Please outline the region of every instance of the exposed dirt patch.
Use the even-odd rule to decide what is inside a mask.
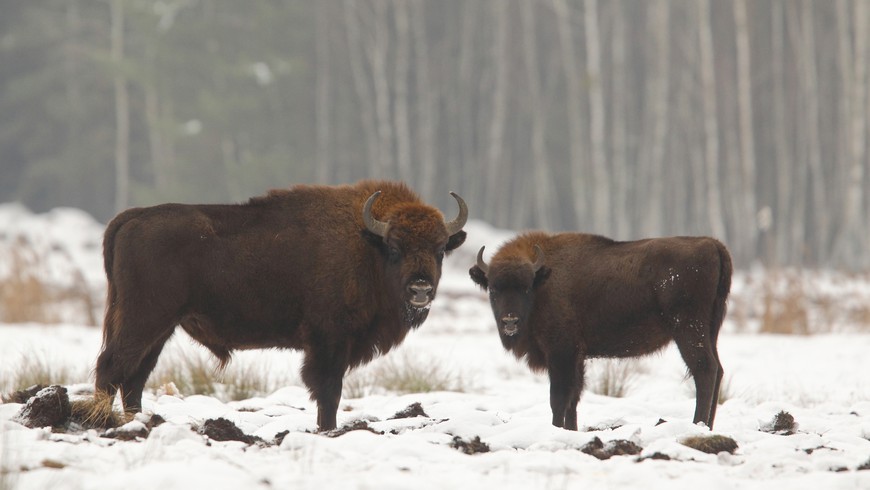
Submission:
[[[70,403],[66,388],[58,385],[53,385],[40,390],[33,396],[28,399],[26,403],[13,419],[29,428],[36,428],[49,426],[54,427],[62,426],[67,423],[71,413]]]
[[[614,440],[609,442],[605,445],[598,437],[596,437],[581,448],[581,452],[591,455],[601,460],[605,460],[614,456],[629,455],[638,455],[643,449],[633,442],[626,440]]]
[[[382,436],[382,432],[379,432],[371,428],[366,420],[356,420],[341,427],[321,433],[328,437],[339,437],[344,435],[351,431],[362,430],[368,431]]]
[[[715,435],[709,435],[705,436],[691,436],[679,442],[688,447],[710,454],[717,454],[724,451],[733,455],[738,446],[735,440],[727,436]]]
[[[7,397],[3,397],[5,403],[15,403],[24,404],[39,392],[48,386],[39,384],[40,385],[35,385],[25,389],[13,392]]]
[[[466,454],[470,455],[489,452],[490,448],[486,443],[482,442],[479,436],[475,436],[474,439],[467,441],[463,440],[460,436],[454,436],[454,437],[450,444],[450,447],[457,449]]]
[[[781,411],[775,415],[772,421],[761,426],[760,430],[764,432],[780,435],[794,435],[797,431],[798,425],[793,417],[789,412]]]
[[[429,418],[423,409],[421,403],[415,402],[404,409],[398,412],[393,416],[388,418],[388,420],[402,419],[418,417],[422,417]]]
[[[263,442],[261,438],[255,436],[251,436],[246,434],[232,422],[223,418],[207,419],[197,430],[197,432],[206,436],[215,441],[239,441],[250,445]]]

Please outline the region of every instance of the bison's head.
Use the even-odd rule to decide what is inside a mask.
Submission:
[[[476,265],[469,270],[472,280],[489,293],[490,302],[500,334],[504,337],[512,337],[523,332],[534,304],[535,290],[549,274],[550,269],[544,266],[545,258],[540,246],[534,245],[534,258],[516,255],[498,256],[488,266],[483,259],[484,246],[478,252]]]
[[[387,280],[404,299],[406,308],[413,311],[427,309],[434,297],[441,276],[442,262],[444,255],[460,246],[464,242],[466,234],[462,229],[468,219],[468,209],[461,197],[451,192],[459,206],[459,214],[454,220],[446,222],[440,212],[430,206],[415,202],[404,202],[391,205],[380,219],[372,217],[372,208],[379,195],[379,190],[369,197],[363,208],[363,220],[370,237],[386,258]]]

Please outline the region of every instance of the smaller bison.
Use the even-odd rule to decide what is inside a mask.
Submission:
[[[551,234],[534,232],[522,235],[503,245],[487,265],[483,260],[483,246],[479,251],[476,265],[469,270],[472,280],[488,292],[502,344],[519,359],[525,358],[532,370],[547,370],[550,381],[550,401],[553,425],[577,431],[577,405],[583,388],[585,358],[634,358],[657,351],[673,340],[696,383],[695,423],[702,422],[712,429],[723,371],[717,352],[717,336],[725,314],[732,272],[731,258],[724,245],[710,237],[678,237],[619,242],[601,236],[571,233]]]

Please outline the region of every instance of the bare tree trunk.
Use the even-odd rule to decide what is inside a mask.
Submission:
[[[759,252],[757,248],[758,232],[757,222],[755,147],[753,123],[750,47],[750,41],[748,31],[746,5],[745,0],[733,0],[733,4],[736,32],[736,38],[737,70],[740,138],[741,172],[742,213],[735,223],[745,230],[744,254],[748,257],[753,257]]]
[[[408,4],[406,0],[393,0],[396,32],[395,78],[393,83],[395,94],[395,123],[398,175],[403,181],[410,182],[411,178],[411,149],[410,126],[408,114],[408,76],[410,57],[409,25]]]
[[[119,212],[128,207],[129,203],[129,98],[126,82],[126,78],[123,72],[124,50],[124,0],[111,0],[111,58],[115,69],[114,80],[115,108],[116,135],[115,140],[115,211]]]
[[[853,22],[855,45],[853,58],[854,63],[853,80],[851,85],[852,91],[849,95],[851,110],[851,155],[841,229],[837,235],[833,252],[835,265],[846,266],[855,266],[861,261],[863,242],[866,238],[866,220],[861,219],[866,159],[866,147],[867,141],[866,124],[867,70],[866,66],[868,53],[867,36],[868,9],[864,1],[856,1]]]
[[[771,3],[771,44],[772,48],[771,57],[773,84],[773,115],[774,127],[776,174],[776,201],[774,221],[775,247],[776,264],[781,265],[789,262],[793,256],[793,241],[788,232],[790,227],[791,193],[792,188],[789,176],[789,165],[793,162],[790,155],[786,124],[786,94],[784,64],[785,51],[784,46],[784,37],[783,4]]]
[[[589,207],[587,203],[588,195],[586,190],[592,188],[587,179],[584,151],[584,119],[582,106],[581,91],[582,83],[575,52],[572,19],[572,11],[565,0],[552,0],[558,19],[559,40],[567,94],[567,109],[569,124],[569,136],[570,160],[574,210],[576,226],[583,228],[589,222],[587,214]]]
[[[791,239],[794,249],[793,257],[790,262],[799,266],[804,265],[809,257],[809,247],[807,233],[807,203],[806,194],[809,190],[807,152],[803,146],[796,144],[790,155],[794,169],[791,173],[792,180],[791,187],[795,192],[791,193],[789,205],[791,209]],[[783,32],[788,32],[795,36],[800,30],[801,23],[798,10],[801,6],[796,2],[783,2],[783,8],[788,20]],[[793,119],[797,119],[793,133],[799,132],[801,124],[806,117],[799,108],[795,113]],[[805,62],[800,50],[796,49],[795,58],[799,67],[796,69],[798,76],[804,70],[801,65]],[[795,37],[791,40],[793,46],[798,47],[801,41]],[[801,105],[805,105],[804,89],[800,95]],[[784,120],[787,124],[789,114],[786,109]]]
[[[709,0],[698,0],[698,7],[700,63],[704,121],[706,176],[706,185],[707,209],[710,228],[713,236],[727,241],[722,209],[722,203],[720,193],[721,183],[718,166],[719,142],[717,116],[717,96],[711,24],[709,5]]]
[[[612,190],[606,193],[612,195],[612,233],[619,239],[630,239],[631,224],[629,214],[629,202],[634,194],[629,191],[629,175],[627,155],[628,144],[626,116],[627,108],[628,86],[626,62],[626,43],[627,31],[625,27],[625,13],[621,6],[621,0],[615,0],[610,3],[612,9],[612,79],[610,84],[612,149],[611,150],[611,164],[613,180]]]
[[[535,7],[531,2],[521,1],[522,11],[524,52],[532,122],[532,147],[534,180],[535,184],[533,192],[529,193],[527,188],[522,190],[531,195],[535,208],[535,222],[541,227],[549,230],[552,226],[552,217],[550,211],[550,205],[554,192],[551,180],[545,140],[546,128],[546,117],[544,110],[539,79],[538,52],[536,37],[536,22]]]
[[[348,49],[347,53],[350,64],[354,86],[360,108],[359,113],[361,117],[361,127],[367,143],[368,166],[370,175],[376,175],[379,167],[380,152],[378,136],[375,131],[376,123],[372,101],[373,97],[373,92],[366,75],[362,60],[364,56],[359,26],[359,21],[357,9],[359,5],[353,0],[345,0],[344,7],[345,30]]]
[[[605,108],[602,84],[600,37],[598,27],[597,0],[585,0],[584,24],[585,28],[587,57],[586,64],[587,77],[589,85],[590,113],[590,140],[593,180],[594,184],[593,197],[593,222],[596,232],[607,234],[611,232],[609,195],[612,191],[610,179],[608,173],[605,152]]]
[[[316,181],[320,183],[330,182],[334,178],[333,163],[330,149],[331,137],[331,126],[330,121],[331,103],[330,92],[331,88],[330,65],[330,25],[328,8],[331,2],[316,2],[316,31],[315,62],[316,68],[315,106],[316,128]]]
[[[418,108],[417,141],[419,163],[422,169],[420,186],[422,195],[429,199],[434,199],[434,193],[436,170],[436,132],[438,124],[437,94],[431,84],[430,62],[426,25],[425,6],[422,0],[414,0],[412,14],[412,28],[415,34],[416,88]]]
[[[812,217],[810,235],[813,241],[811,251],[814,262],[818,265],[828,253],[828,245],[827,241],[829,230],[826,209],[825,176],[822,169],[821,146],[819,131],[819,90],[815,49],[816,45],[814,29],[813,0],[803,0],[803,12],[801,17],[803,45],[801,49],[803,59],[802,68],[802,76],[804,91],[803,97],[806,105],[805,126],[806,149],[808,158],[813,205],[810,213]]]
[[[496,68],[496,73],[491,101],[492,113],[489,127],[486,180],[487,186],[485,197],[487,204],[486,216],[500,224],[504,223],[501,217],[506,190],[502,185],[503,180],[498,177],[506,173],[503,158],[505,125],[507,112],[508,76],[508,69],[509,59],[507,33],[508,25],[508,3],[496,0],[491,3],[496,24],[493,48],[493,58]]]
[[[373,0],[373,15],[372,30],[374,38],[374,42],[367,45],[367,53],[372,73],[375,101],[375,111],[379,141],[379,161],[372,168],[372,175],[383,176],[388,176],[394,171],[393,158],[393,125],[391,120],[389,84],[387,70],[387,59],[389,47],[389,19],[387,12],[386,0]]]
[[[653,60],[651,74],[646,85],[647,91],[644,102],[649,108],[645,110],[644,137],[640,161],[644,168],[642,174],[646,177],[641,183],[647,187],[647,198],[643,202],[646,208],[640,212],[644,215],[642,230],[644,236],[663,234],[664,202],[664,155],[669,123],[670,51],[669,35],[670,31],[670,2],[666,0],[657,0],[651,7],[652,11],[648,18],[648,33],[653,39],[650,44],[649,59]]]

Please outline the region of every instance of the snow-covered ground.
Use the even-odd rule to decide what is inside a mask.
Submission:
[[[12,420],[23,405],[10,403],[0,405],[0,488],[161,488],[500,488],[729,488],[854,489],[870,488],[870,470],[856,469],[870,462],[870,380],[867,375],[870,334],[847,328],[834,329],[837,333],[809,336],[785,336],[738,333],[753,330],[728,319],[718,345],[725,370],[728,399],[719,407],[714,433],[729,436],[740,446],[734,453],[706,454],[679,444],[687,436],[711,433],[706,428],[690,424],[695,401],[682,362],[674,347],[639,361],[625,398],[607,397],[586,389],[579,405],[580,432],[571,432],[551,427],[547,376],[533,374],[501,349],[485,296],[466,277],[480,244],[491,252],[513,234],[472,221],[467,244],[445,261],[445,273],[428,321],[397,350],[362,370],[373,370],[388,361],[433,364],[456,380],[464,391],[401,394],[371,389],[361,398],[342,398],[339,426],[362,420],[373,430],[355,430],[335,438],[316,434],[316,407],[298,381],[299,353],[268,351],[239,353],[233,364],[267,363],[272,377],[294,380],[276,391],[246,400],[225,402],[213,397],[145,393],[145,412],[161,415],[167,422],[154,428],[145,440],[131,441],[103,438],[95,430],[80,434],[53,433],[48,429],[28,429]],[[0,324],[0,381],[26,358],[39,357],[68,368],[81,383],[67,385],[72,394],[87,387],[100,343],[100,329],[67,321],[58,325]],[[93,288],[103,288],[99,244],[101,227],[72,209],[35,217],[19,207],[0,206],[0,238],[10,241],[11,230],[41,237],[47,248],[65,256],[46,268],[46,278],[63,281],[65,266],[76,265]],[[227,418],[248,434],[270,441],[288,431],[279,445],[211,441],[195,431],[206,419]],[[603,462],[579,450],[596,437],[604,441],[629,440],[643,448],[638,456],[615,456]],[[772,434],[761,430],[783,409],[799,423],[794,435]],[[177,334],[166,356],[199,355],[204,351]],[[456,436],[466,442],[478,437],[491,451],[469,455],[451,446]],[[390,420],[394,414],[419,401],[427,416]],[[604,361],[593,361],[588,379],[591,386],[605,367]],[[752,286],[751,274],[735,281],[736,292]],[[854,287],[866,295],[867,285]]]

